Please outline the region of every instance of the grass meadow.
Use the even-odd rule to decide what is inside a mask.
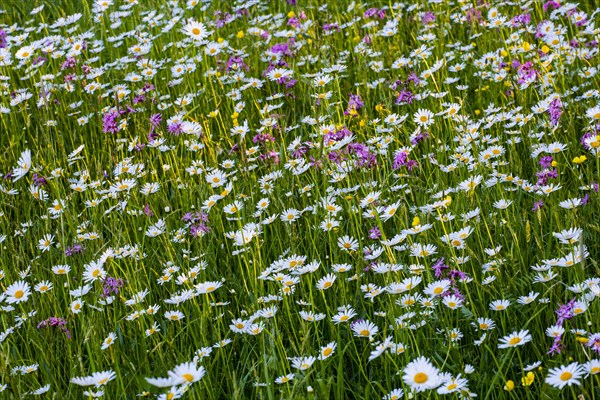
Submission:
[[[393,1],[242,0],[222,1],[183,0],[7,1],[0,3],[0,398],[92,399],[422,399],[600,399],[600,100],[599,62],[600,16],[594,2],[429,0]]]

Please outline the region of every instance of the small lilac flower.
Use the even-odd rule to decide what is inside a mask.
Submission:
[[[103,297],[106,298],[113,294],[118,294],[120,288],[124,286],[124,279],[111,277],[107,277],[102,280],[103,286]]]
[[[373,228],[369,230],[369,235],[367,236],[371,239],[375,240],[380,238],[382,234],[381,233],[380,229],[377,227],[373,227]]]
[[[42,321],[37,325],[37,329],[41,329],[51,327],[56,327],[67,336],[68,339],[71,339],[71,334],[66,326],[67,322],[64,318],[58,317],[51,317]]]
[[[105,113],[103,117],[103,124],[102,131],[105,133],[117,133],[119,129],[118,127],[117,118],[119,117],[119,113],[116,111],[110,111],[106,113]]]

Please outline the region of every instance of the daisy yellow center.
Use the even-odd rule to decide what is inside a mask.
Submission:
[[[98,382],[99,385],[103,385],[103,384],[107,383],[108,379],[109,378],[104,378],[99,381]]]
[[[427,374],[422,372],[418,372],[414,377],[414,379],[415,383],[420,384],[422,384],[428,381],[428,379],[429,379]]]
[[[369,330],[365,329],[361,331],[360,334],[362,336],[369,336],[369,332],[370,334]]]
[[[443,288],[441,287],[436,287],[433,292],[434,292],[434,294],[438,295],[442,293],[443,292]]]
[[[479,325],[480,329],[488,329],[489,325],[488,327],[488,324],[484,323],[482,323]]]
[[[327,348],[325,349],[324,349],[322,353],[323,355],[323,356],[327,357],[328,356],[333,352],[332,348]]]
[[[200,33],[200,29],[198,28],[194,28],[193,30],[192,28],[192,33],[195,35],[199,35]]]
[[[194,376],[192,374],[186,373],[187,374],[183,374],[182,377],[185,381],[190,382],[192,382],[194,378]]]
[[[19,299],[23,297],[24,295],[24,291],[20,290],[17,290],[14,295],[15,298]]]
[[[170,400],[174,399],[174,394],[172,393],[168,393],[166,398],[168,399],[166,400]]]
[[[600,373],[600,367],[592,367],[590,371],[591,374],[595,374]]]
[[[93,277],[95,278],[99,276],[100,272],[99,270],[94,270],[92,274]]]
[[[206,292],[211,292],[215,290],[215,287],[213,286],[209,286],[206,290]]]
[[[563,381],[567,381],[573,377],[572,373],[566,371],[562,373],[559,378]]]
[[[237,323],[236,326],[236,328],[240,329],[244,328],[244,324],[240,323]]]
[[[509,345],[513,345],[512,346],[519,344],[521,342],[521,338],[519,337],[514,337],[509,340]]]
[[[450,390],[452,390],[456,388],[457,386],[457,384],[455,383],[451,383],[453,384],[448,385],[447,389]]]
[[[426,122],[428,118],[426,117],[428,116],[421,116],[420,119],[421,122]]]
[[[350,318],[346,315],[344,315],[340,317],[340,321],[346,321]]]

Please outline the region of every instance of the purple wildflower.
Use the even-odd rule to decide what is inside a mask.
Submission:
[[[421,20],[424,26],[432,23],[436,21],[435,20],[436,18],[434,13],[430,11],[426,11],[422,16]]]
[[[46,181],[45,177],[42,176],[36,173],[34,173],[33,178],[33,184],[36,186],[42,186],[47,185],[47,181]]]
[[[600,355],[600,333],[595,333],[591,335],[590,336],[586,345],[588,347]]]
[[[103,297],[106,298],[110,296],[112,293],[117,294],[119,293],[119,289],[124,286],[124,281],[120,278],[107,277],[102,280],[103,286]]]
[[[37,325],[37,329],[40,329],[50,327],[56,327],[67,336],[68,340],[72,337],[70,332],[66,326],[67,322],[64,318],[58,317],[51,317],[42,321]]]
[[[369,230],[369,235],[367,236],[371,239],[375,240],[381,237],[381,232],[378,227],[373,227],[373,228]]]
[[[116,111],[112,110],[104,114],[103,119],[103,125],[102,129],[104,133],[117,133],[119,129],[118,127],[117,118],[119,117],[119,113]]]
[[[439,259],[431,267],[434,271],[435,277],[438,278],[442,276],[444,270],[449,269],[449,266],[444,263],[444,259],[443,257]]]
[[[65,255],[68,256],[72,256],[76,254],[82,254],[85,249],[81,244],[76,244],[72,246],[68,246],[65,250]]]
[[[168,124],[167,127],[167,131],[172,135],[176,136],[182,133],[183,133],[183,127],[181,122],[173,122],[175,123]]]
[[[562,113],[562,104],[560,99],[556,97],[550,104],[548,111],[550,117],[550,121],[552,125],[553,126],[557,126],[561,115]]]

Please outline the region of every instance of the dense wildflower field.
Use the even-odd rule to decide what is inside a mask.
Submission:
[[[211,399],[600,399],[600,100],[599,58],[600,16],[591,2],[426,0],[396,1],[241,0],[223,1],[182,0],[8,1],[0,2],[0,398]]]

